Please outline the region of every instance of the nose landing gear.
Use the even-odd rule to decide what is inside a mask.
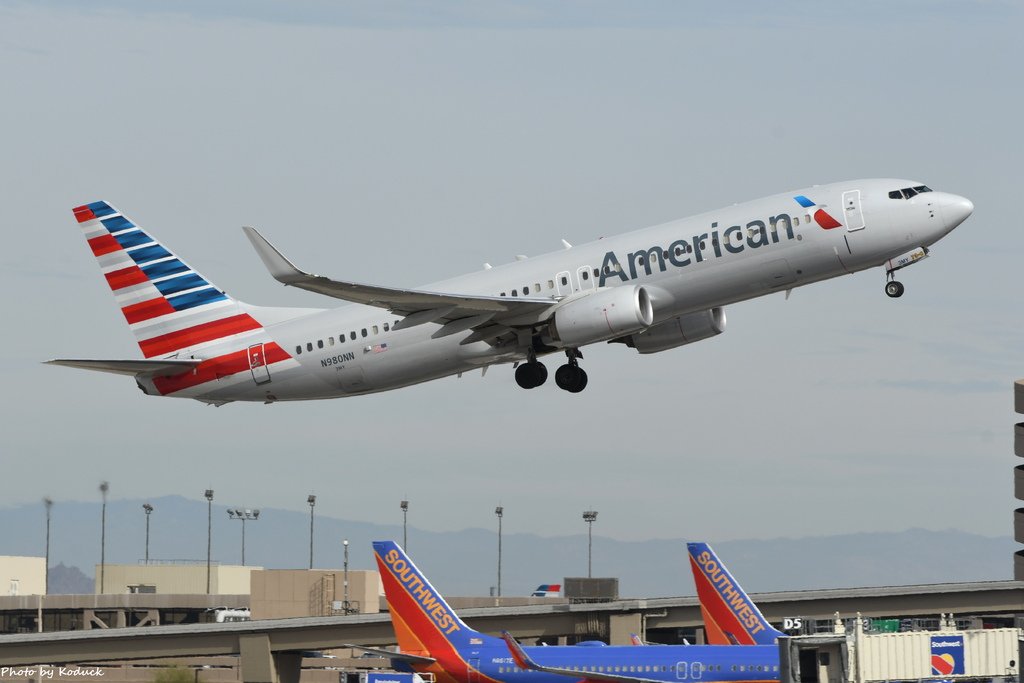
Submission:
[[[579,393],[587,386],[588,378],[586,373],[578,364],[578,359],[582,357],[579,351],[574,349],[567,349],[566,354],[568,358],[568,362],[557,369],[555,376],[555,382],[558,387],[571,393]]]
[[[884,289],[887,296],[891,298],[897,298],[902,296],[905,290],[904,285],[900,282],[893,279],[887,282]],[[889,277],[892,277],[891,272]]]

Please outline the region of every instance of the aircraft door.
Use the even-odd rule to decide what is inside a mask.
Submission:
[[[258,385],[269,383],[271,380],[264,353],[264,343],[252,345],[248,347],[248,358],[250,369],[254,382]]]
[[[861,202],[861,194],[860,190],[851,190],[843,193],[843,201],[845,220],[848,229],[848,233],[863,229],[865,225]]]
[[[577,271],[578,285],[580,291],[592,289],[596,286],[595,279],[593,275],[593,268],[589,266],[582,266]]]
[[[682,661],[677,662],[676,669],[676,676],[677,680],[687,680],[688,678],[689,666],[688,662]]]
[[[559,296],[566,296],[572,293],[572,288],[571,275],[569,271],[564,271],[556,274],[556,287]]]

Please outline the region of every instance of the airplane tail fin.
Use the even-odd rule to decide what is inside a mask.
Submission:
[[[145,358],[167,358],[187,350],[191,352],[230,337],[262,330],[262,325],[247,312],[248,307],[239,303],[194,270],[159,242],[105,201],[96,201],[74,208],[73,212],[129,326],[132,330]]]
[[[462,621],[413,563],[398,544],[392,541],[374,541],[373,546],[398,643],[402,652],[450,662],[454,659],[463,660],[462,651],[480,645],[501,645],[501,640],[473,630]]]
[[[708,644],[720,645],[737,644],[741,645],[774,644],[777,638],[786,635],[771,626],[754,603],[735,580],[707,543],[687,543],[689,559],[706,628]]]

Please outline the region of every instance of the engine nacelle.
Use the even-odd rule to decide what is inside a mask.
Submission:
[[[615,340],[621,342],[643,354],[655,353],[712,337],[722,333],[726,326],[726,315],[721,307],[684,315],[661,323],[642,332]]]
[[[624,285],[600,290],[594,293],[568,302],[556,309],[549,327],[551,338],[562,346],[576,347],[607,340],[644,330],[653,323],[653,308],[649,294],[641,285],[628,286]]]

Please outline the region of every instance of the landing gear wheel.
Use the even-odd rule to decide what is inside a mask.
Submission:
[[[896,280],[893,280],[886,283],[885,288],[885,293],[891,298],[897,298],[902,296],[905,290],[904,285]]]
[[[544,384],[548,376],[547,368],[541,363],[535,361],[531,361],[520,365],[516,370],[515,375],[517,384],[524,389],[530,389],[535,388]]]
[[[576,365],[570,364],[566,364],[559,367],[555,375],[555,381],[558,387],[571,393],[579,393],[587,386],[588,378],[586,372],[581,368]]]

